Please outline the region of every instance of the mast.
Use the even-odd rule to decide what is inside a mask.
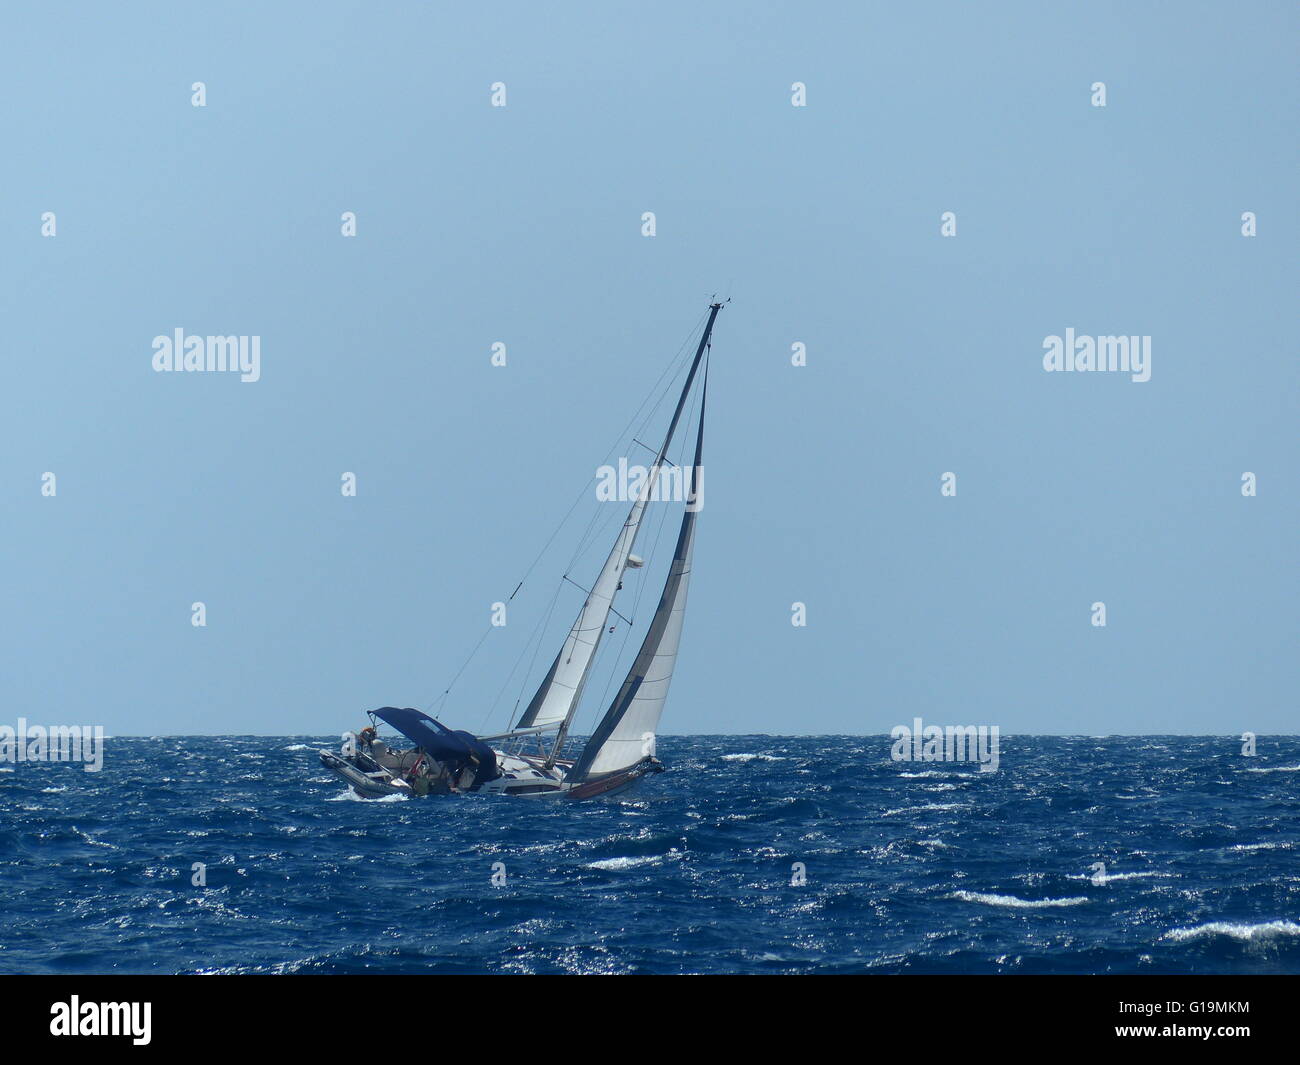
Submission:
[[[562,748],[605,629],[605,625],[639,529],[641,517],[681,418],[687,399],[708,346],[715,321],[722,303],[710,303],[710,312],[690,368],[660,449],[614,546],[565,643],[537,693],[519,723],[519,728],[536,724],[539,715],[545,716],[547,705],[562,700],[564,712],[554,745],[546,762],[547,769],[552,767]],[[560,678],[568,666],[568,684]],[[576,669],[573,660],[580,656]]]
[[[574,784],[630,768],[648,757],[647,742],[654,739],[674,671],[683,627],[698,513],[696,502],[701,473],[708,370],[706,361],[687,510],[684,515],[669,571],[657,609],[640,649],[622,685],[576,762],[564,779]]]

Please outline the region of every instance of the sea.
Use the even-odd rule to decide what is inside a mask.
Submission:
[[[1260,737],[1252,757],[1235,737],[1002,737],[996,773],[965,762],[894,762],[889,737],[660,737],[657,754],[668,768],[618,798],[572,804],[477,796],[360,800],[320,766],[314,749],[338,745],[336,737],[226,737],[108,738],[100,773],[62,762],[0,765],[0,892],[6,916],[0,973],[775,973],[1300,973],[1300,737]]]

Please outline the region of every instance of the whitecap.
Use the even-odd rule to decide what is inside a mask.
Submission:
[[[757,760],[774,762],[775,761],[786,760],[781,757],[758,753],[734,753],[721,755],[722,760],[729,761],[749,762]]]
[[[972,772],[964,772],[953,770],[939,771],[941,770],[927,770],[919,772],[902,772],[898,774],[900,778],[910,779],[929,778],[949,778],[955,776],[959,777],[974,778],[979,774]]]
[[[657,863],[661,860],[661,856],[651,855],[636,857],[621,857],[598,860],[587,864],[587,868],[606,870],[619,870],[647,864]]]
[[[395,793],[376,798],[364,798],[349,789],[325,800],[330,802],[349,801],[372,803],[401,802],[406,801],[409,797],[401,793]]]
[[[1076,874],[1070,878],[1075,879],[1086,880],[1091,883],[1102,885],[1114,881],[1118,881],[1156,877],[1161,878],[1171,877],[1176,874],[1156,871],[1138,871],[1136,872],[1126,872],[1096,875],[1092,874]]]
[[[1014,896],[960,890],[949,896],[963,901],[976,902],[994,906],[1017,908],[1044,908],[1072,906],[1087,903],[1090,899],[1081,896],[1056,899],[1025,900]]]
[[[897,808],[884,811],[881,816],[892,816],[904,813],[935,811],[942,811],[968,808],[971,804],[965,803],[931,803],[925,805]]]
[[[1166,933],[1163,938],[1181,942],[1217,936],[1226,936],[1244,942],[1250,942],[1285,937],[1300,937],[1300,925],[1283,919],[1255,924],[1248,924],[1225,922],[1212,922],[1188,928],[1174,929]]]

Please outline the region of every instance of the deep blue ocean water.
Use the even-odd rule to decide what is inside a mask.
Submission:
[[[892,763],[886,737],[662,737],[658,754],[670,768],[619,799],[571,804],[479,797],[370,801],[354,799],[318,763],[312,749],[338,740],[254,737],[110,739],[100,774],[66,764],[18,764],[0,768],[0,891],[6,916],[0,972],[768,973],[1274,973],[1300,970],[1300,737],[1262,737],[1254,758],[1234,738],[1002,738],[1000,772],[983,775],[966,763]],[[206,863],[206,888],[191,885],[195,863]],[[792,884],[795,862],[806,867],[806,884]]]

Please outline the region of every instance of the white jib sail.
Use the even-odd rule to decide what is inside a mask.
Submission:
[[[657,465],[646,478],[639,496],[631,509],[612,550],[576,619],[552,667],[519,723],[520,728],[545,726],[562,722],[568,715],[580,693],[606,626],[613,602],[634,544],[648,497],[659,472]]]

